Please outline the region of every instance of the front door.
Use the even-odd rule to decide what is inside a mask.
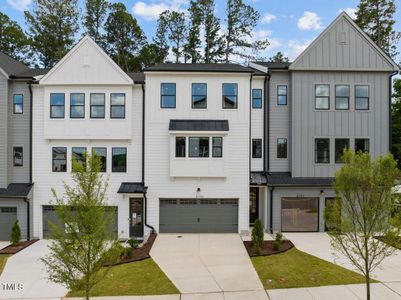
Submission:
[[[143,224],[143,199],[141,198],[130,198],[130,214],[129,218],[130,222],[130,236],[133,237],[143,237],[143,229],[144,231]]]
[[[250,223],[252,226],[255,222],[255,220],[259,218],[259,189],[257,188],[250,188],[250,193],[249,202],[250,208],[249,206],[250,212]]]

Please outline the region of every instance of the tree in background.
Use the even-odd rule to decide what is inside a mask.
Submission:
[[[34,0],[33,10],[29,11],[25,11],[25,17],[28,27],[28,33],[30,40],[30,44],[32,55],[36,56],[37,60],[43,67],[48,68],[54,66],[72,47],[75,42],[75,37],[78,30],[78,21],[79,13],[77,0]]]
[[[396,79],[394,82],[394,88],[392,108],[392,153],[397,161],[399,170],[401,167],[401,79]]]
[[[163,12],[159,17],[157,23],[157,27],[155,35],[153,38],[153,44],[157,47],[159,55],[158,61],[164,62],[168,55],[169,50],[170,48],[168,43],[167,32],[168,32],[166,16]]]
[[[278,52],[273,56],[268,59],[268,62],[289,62],[289,58],[285,56],[284,55],[283,53],[279,51],[280,52]]]
[[[86,10],[83,23],[85,28],[85,34],[89,35],[94,41],[100,45],[104,46],[105,37],[103,31],[104,33],[104,25],[107,15],[107,11],[110,3],[106,0],[86,0]]]
[[[26,36],[21,28],[17,22],[13,21],[6,15],[0,12],[0,51],[17,60],[22,62],[26,61],[27,57],[26,53],[28,50],[28,40]]]
[[[394,15],[396,11],[396,5],[394,0],[361,0],[359,5],[358,5],[356,22],[372,39],[379,47],[391,57],[394,58],[398,53],[397,48],[397,44],[401,36],[401,32],[396,32],[393,27],[395,23]]]
[[[200,35],[200,31],[202,22],[202,11],[200,5],[199,0],[191,0],[189,10],[188,8],[189,16],[189,25],[188,32],[187,41],[184,47],[185,57],[186,55],[185,62],[190,58],[191,63],[196,63],[200,62],[201,56],[199,49],[201,45]]]

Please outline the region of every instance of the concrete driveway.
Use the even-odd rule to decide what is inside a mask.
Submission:
[[[3,271],[0,277],[0,284],[15,284],[16,287],[20,283],[20,289],[12,290],[6,290],[0,285],[0,299],[32,299],[61,298],[67,293],[67,289],[60,285],[52,283],[47,280],[47,273],[44,268],[44,264],[40,260],[40,258],[47,254],[48,250],[47,246],[49,242],[45,240],[40,240],[32,245],[9,258]]]
[[[263,287],[246,251],[241,239],[239,235],[235,234],[159,234],[157,237],[150,254],[161,268],[183,294],[196,293],[235,292],[242,291],[263,291]]]

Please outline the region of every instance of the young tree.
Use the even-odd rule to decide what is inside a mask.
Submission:
[[[0,51],[21,62],[25,61],[27,57],[26,56],[28,42],[27,38],[21,28],[17,22],[13,21],[6,15],[0,12]]]
[[[20,242],[22,237],[21,234],[21,230],[19,225],[19,221],[17,220],[16,220],[12,228],[11,237],[10,235],[10,240],[12,244],[12,245],[16,245]]]
[[[401,79],[396,79],[394,82],[394,88],[392,108],[392,153],[397,161],[399,169],[401,169]]]
[[[73,185],[64,184],[65,194],[60,198],[54,189],[52,189],[55,200],[56,213],[59,219],[65,226],[61,227],[49,222],[52,240],[49,246],[50,253],[42,259],[47,269],[51,281],[62,284],[71,290],[83,290],[87,300],[94,285],[101,281],[106,275],[110,268],[105,266],[117,262],[121,254],[121,248],[109,229],[112,219],[112,213],[106,209],[106,193],[109,181],[104,180],[100,172],[101,168],[100,158],[96,156],[88,156],[86,165],[73,160],[72,164],[74,170],[71,174]]]
[[[273,56],[268,59],[269,62],[289,62],[289,58],[285,56],[284,55],[283,53],[279,51],[280,52],[278,52]]]
[[[396,5],[394,0],[361,0],[359,5],[358,5],[356,22],[372,39],[380,48],[390,56],[394,58],[398,54],[397,49],[397,44],[401,36],[401,34],[393,29],[395,22],[394,15],[396,11]]]
[[[106,0],[86,0],[86,12],[84,18],[85,34],[89,35],[94,41],[100,45],[104,44],[104,25],[106,18],[107,14],[107,10],[109,6],[109,2]]]
[[[368,153],[355,153],[350,150],[345,150],[343,158],[345,165],[336,173],[334,187],[337,199],[331,208],[326,209],[325,216],[331,239],[332,247],[347,258],[357,270],[364,274],[366,281],[367,300],[370,300],[370,285],[371,273],[385,258],[393,253],[396,249],[390,246],[392,238],[398,236],[398,230],[393,226],[391,221],[394,202],[392,195],[392,188],[399,173],[392,155],[381,156],[373,161]],[[382,242],[375,238],[378,234],[388,243]]]
[[[75,41],[75,35],[78,30],[78,18],[79,14],[78,7],[78,0],[34,0],[34,5],[32,11],[25,11],[25,17],[28,27],[28,34],[30,38],[30,43],[32,54],[37,57],[38,61],[43,67],[48,68],[54,66],[71,48]]]

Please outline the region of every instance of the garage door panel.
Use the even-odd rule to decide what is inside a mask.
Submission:
[[[0,240],[6,241],[10,240],[11,231],[14,224],[17,219],[17,207],[0,207]]]

